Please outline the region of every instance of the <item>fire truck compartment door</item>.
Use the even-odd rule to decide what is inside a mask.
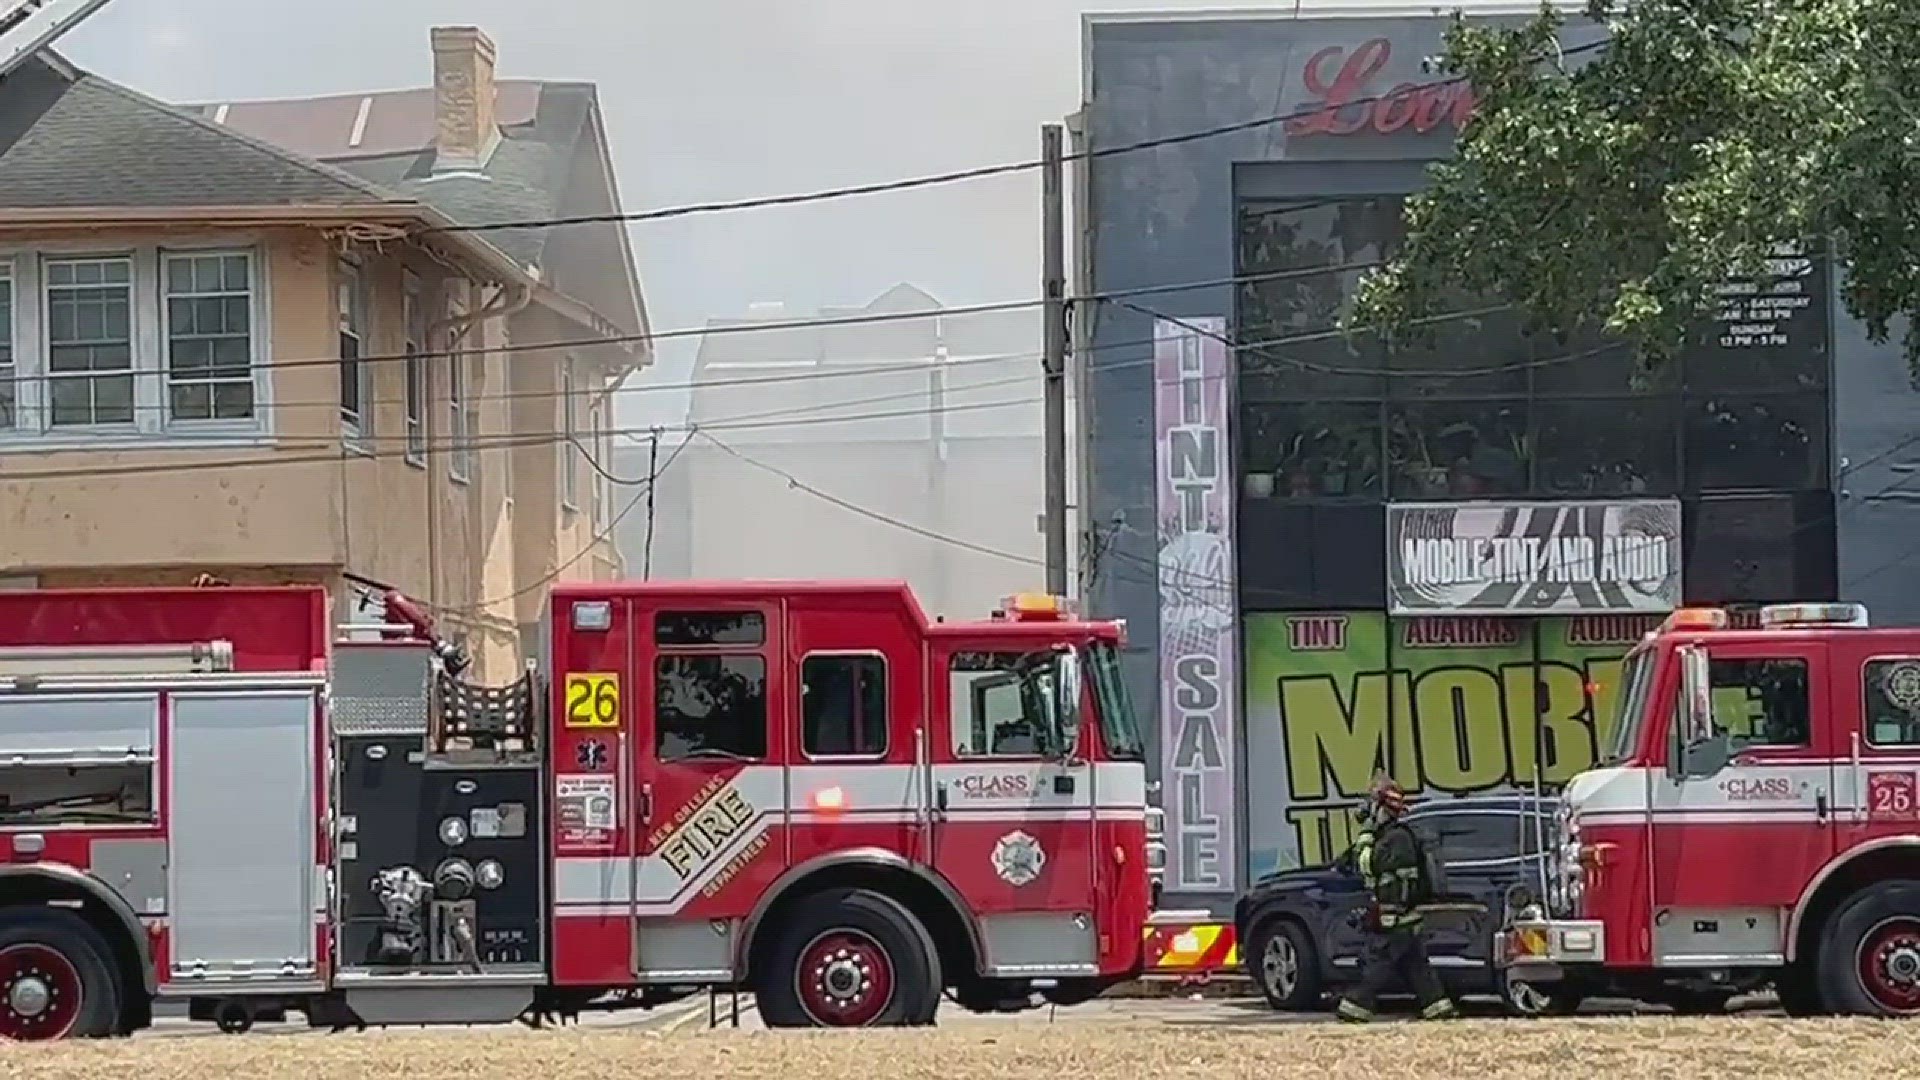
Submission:
[[[316,850],[315,734],[317,690],[307,687],[174,694],[171,699],[169,892],[171,899],[170,980],[174,989],[203,984],[300,982],[315,977],[316,915],[323,910]]]

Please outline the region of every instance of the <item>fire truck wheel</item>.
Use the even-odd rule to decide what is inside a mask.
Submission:
[[[37,907],[0,910],[0,1038],[27,1041],[110,1036],[115,1033],[121,1009],[121,993],[116,973],[108,960],[112,949],[84,920],[65,910]]]
[[[1820,992],[1828,1008],[1842,1014],[1896,1017],[1920,1016],[1920,881],[1896,880],[1872,884],[1843,903],[1836,911],[1822,939],[1818,968]]]
[[[755,993],[763,1021],[770,1027],[914,1026],[930,1023],[940,1004],[943,984],[938,954],[927,931],[905,907],[888,896],[861,889],[836,889],[803,899],[782,921],[787,925],[769,955]]]
[[[1260,925],[1252,936],[1252,947],[1245,955],[1250,974],[1273,1009],[1280,1011],[1301,1011],[1313,1008],[1319,1001],[1322,991],[1318,951],[1310,934],[1298,923],[1288,919],[1274,919]]]

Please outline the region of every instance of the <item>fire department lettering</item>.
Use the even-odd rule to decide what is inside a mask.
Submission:
[[[660,855],[672,871],[683,881],[690,877],[710,860],[754,819],[754,811],[737,789],[729,787],[695,813],[660,846]]]

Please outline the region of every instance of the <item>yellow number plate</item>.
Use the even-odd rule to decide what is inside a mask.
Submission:
[[[620,724],[620,694],[619,675],[610,673],[579,673],[568,675],[565,682],[565,726],[569,728],[617,728]]]

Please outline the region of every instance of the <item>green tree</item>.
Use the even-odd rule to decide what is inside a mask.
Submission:
[[[1410,335],[1462,289],[1515,302],[1538,324],[1565,332],[1599,327],[1632,341],[1649,368],[1674,355],[1714,303],[1714,286],[1733,276],[1758,276],[1779,243],[1831,242],[1846,267],[1841,296],[1876,341],[1885,341],[1893,317],[1909,316],[1904,343],[1910,365],[1920,366],[1920,212],[1920,1],[1905,0],[1591,0],[1586,15],[1606,32],[1593,46],[1561,45],[1564,17],[1547,8],[1522,27],[1468,23],[1456,14],[1445,38],[1444,71],[1474,87],[1480,104],[1453,158],[1434,167],[1431,186],[1407,203],[1408,240],[1395,260],[1365,277],[1344,323],[1348,330]]]

